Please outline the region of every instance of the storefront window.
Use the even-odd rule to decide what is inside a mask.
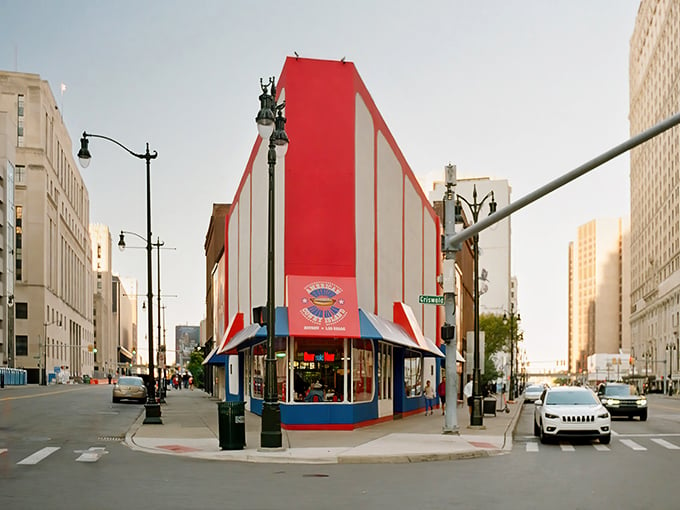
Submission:
[[[263,399],[265,390],[266,361],[266,341],[253,346],[252,367],[252,396],[255,398]],[[274,342],[275,348],[276,371],[277,383],[277,392],[280,400],[285,400],[286,360],[286,338],[275,338]]]
[[[354,339],[352,345],[352,402],[371,401],[373,394],[374,358],[372,341],[364,339]]]
[[[423,364],[421,354],[415,351],[406,350],[405,354],[404,363],[404,373],[405,395],[408,397],[419,397],[422,393],[422,370]]]
[[[293,400],[300,402],[342,402],[344,398],[346,385],[345,369],[344,339],[314,338],[295,338],[293,344]]]

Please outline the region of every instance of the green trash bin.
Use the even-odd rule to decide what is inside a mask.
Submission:
[[[232,450],[243,449],[245,445],[245,402],[241,401],[223,401],[217,403],[218,409],[219,448],[223,450]]]
[[[90,384],[90,376],[88,375],[83,375],[83,383],[86,384]]]

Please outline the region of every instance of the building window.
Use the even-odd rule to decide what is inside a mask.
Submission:
[[[26,302],[17,302],[15,306],[15,311],[17,320],[18,319],[28,319],[28,303]]]
[[[296,338],[294,342],[293,361],[293,400],[303,402],[342,402],[344,398],[346,385],[345,380],[344,339],[312,338]]]
[[[415,351],[406,350],[405,354],[404,363],[404,375],[405,393],[406,397],[419,397],[422,393],[422,372],[423,366],[421,354]]]
[[[266,342],[253,346],[253,385],[251,395],[255,398],[264,398],[265,361],[266,355]],[[286,338],[275,338],[274,343],[275,348],[277,391],[279,400],[285,401],[285,386],[287,362],[286,361]]]
[[[371,340],[363,339],[354,339],[352,343],[352,402],[371,401],[373,396],[374,366],[373,344]]]
[[[17,147],[24,147],[24,128],[23,124],[24,112],[24,95],[19,94],[17,100]]]
[[[16,335],[15,339],[16,351],[16,356],[28,356],[28,337],[25,335]]]
[[[25,179],[25,167],[22,165],[17,165],[15,168],[15,183],[24,183]]]
[[[17,282],[23,280],[22,271],[22,206],[16,206],[16,212],[15,241],[15,276]]]

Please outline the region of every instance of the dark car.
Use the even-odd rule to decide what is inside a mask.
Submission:
[[[612,416],[626,416],[630,418],[638,416],[641,421],[646,421],[648,414],[648,407],[646,397],[638,392],[637,386],[623,383],[602,383],[598,388],[598,396],[603,405],[605,406]]]

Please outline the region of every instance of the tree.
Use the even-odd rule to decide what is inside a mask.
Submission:
[[[204,376],[203,365],[204,357],[202,351],[198,348],[191,353],[189,362],[187,367],[193,378],[193,383],[195,387],[200,388],[204,388]]]
[[[485,372],[482,376],[482,384],[484,385],[491,381],[503,376],[503,373],[497,369],[494,360],[494,355],[500,352],[509,353],[511,348],[510,344],[511,332],[511,325],[513,329],[513,338],[519,341],[520,335],[518,334],[517,321],[504,321],[502,316],[491,314],[480,314],[480,331],[484,331],[485,335],[485,357],[484,364]]]

